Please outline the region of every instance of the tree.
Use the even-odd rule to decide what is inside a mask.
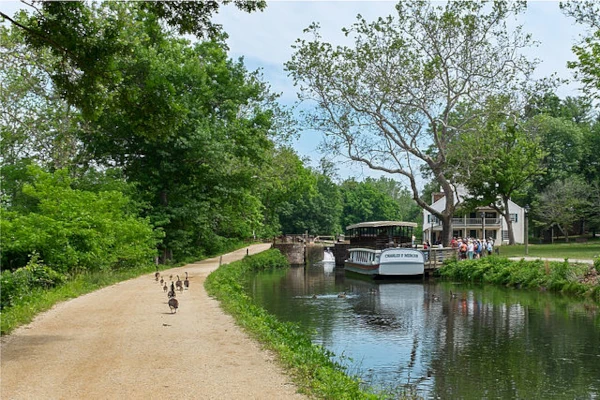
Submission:
[[[575,223],[581,219],[586,210],[589,205],[589,191],[585,184],[579,179],[568,179],[566,180],[558,180],[549,185],[547,189],[539,195],[538,203],[535,208],[536,210],[536,218],[544,223],[549,228],[555,226],[565,235],[567,243],[569,239],[569,231]]]
[[[344,228],[349,225],[368,221],[399,220],[401,211],[400,206],[393,197],[381,189],[373,180],[360,182],[353,179],[348,179],[342,183],[340,188],[343,200],[342,225]]]
[[[27,172],[30,176],[29,183],[22,185],[23,196],[32,200],[14,206],[2,207],[1,231],[2,235],[1,264],[3,269],[14,269],[25,266],[33,253],[37,254],[54,270],[65,273],[75,273],[79,271],[94,271],[113,268],[128,268],[152,263],[156,254],[156,245],[161,236],[159,232],[154,232],[148,220],[138,217],[138,212],[131,200],[120,192],[109,190],[100,190],[96,192],[72,188],[73,181],[68,175],[66,170],[59,170],[51,174],[43,171],[40,167],[30,167]]]
[[[509,200],[517,195],[526,193],[527,187],[532,184],[535,178],[544,174],[543,160],[547,155],[542,145],[542,139],[535,125],[523,120],[510,108],[511,102],[507,97],[487,98],[488,111],[485,119],[478,120],[472,119],[461,134],[449,144],[448,159],[456,174],[456,181],[465,187],[469,195],[464,206],[472,208],[491,205],[506,221],[510,245],[516,243],[509,211]],[[465,118],[461,113],[471,114],[468,108],[455,117],[460,120]]]
[[[77,131],[86,151],[95,162],[105,167],[119,167],[129,181],[136,184],[138,196],[145,205],[144,215],[149,217],[153,225],[167,234],[161,246],[163,258],[197,256],[223,249],[227,242],[251,237],[262,221],[262,208],[256,182],[250,178],[269,160],[268,155],[273,147],[275,109],[274,98],[258,74],[248,72],[242,62],[229,60],[224,45],[217,40],[191,45],[188,41],[175,37],[163,27],[154,7],[145,3],[43,3],[38,14],[16,16],[31,49],[51,52],[52,85],[66,102],[77,110],[88,129]],[[183,2],[176,6],[187,7]]]
[[[394,216],[394,220],[398,220],[411,222],[415,222],[421,214],[420,209],[413,199],[410,191],[400,183],[392,179],[384,177],[377,178],[379,179],[369,178],[364,179],[366,183],[371,185],[394,200],[398,205],[398,215]]]
[[[314,101],[315,108],[306,121],[309,126],[326,134],[327,146],[337,154],[366,165],[372,169],[400,175],[408,179],[414,200],[443,221],[443,244],[449,245],[452,233],[451,223],[457,200],[447,166],[448,143],[463,130],[463,126],[469,119],[452,124],[451,116],[461,102],[469,101],[475,104],[493,94],[522,90],[522,83],[535,65],[519,55],[519,50],[531,44],[529,36],[523,35],[519,27],[509,33],[507,19],[524,9],[524,2],[448,2],[441,7],[422,1],[402,1],[396,6],[397,14],[369,23],[360,16],[352,28],[344,30],[347,36],[354,35],[354,47],[340,46],[335,48],[321,39],[318,25],[313,24],[305,31],[314,35],[314,40],[297,40],[295,52],[286,67],[302,92],[301,99]],[[417,184],[418,168],[421,164],[426,166],[446,196],[446,207],[440,213],[420,198]],[[475,118],[485,112],[484,108],[474,108]]]
[[[577,61],[570,61],[567,63],[568,67],[575,70],[575,76],[583,82],[585,93],[597,100],[600,99],[600,6],[597,2],[589,1],[585,1],[577,2],[571,1],[569,2],[561,2],[560,6],[565,14],[574,18],[579,24],[584,24],[589,28],[588,35],[579,43],[572,48],[578,59]]]
[[[50,66],[55,58],[45,49],[35,51],[25,45],[21,31],[0,26],[0,91],[0,130],[1,146],[0,157],[4,168],[9,168],[28,160],[51,169],[59,169],[70,166],[78,161],[82,161],[82,145],[77,139],[76,131],[86,129],[80,120],[78,110],[70,106],[62,99],[52,83]]]

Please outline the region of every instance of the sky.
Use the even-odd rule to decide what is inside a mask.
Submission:
[[[337,44],[344,39],[340,29],[350,26],[356,19],[356,15],[360,14],[368,20],[373,20],[381,16],[386,16],[394,12],[395,1],[349,1],[345,0],[323,1],[281,1],[269,1],[263,12],[244,13],[232,5],[223,6],[212,20],[222,25],[229,36],[228,43],[231,58],[243,57],[248,70],[260,70],[275,93],[281,93],[280,102],[290,107],[297,99],[296,88],[284,69],[284,63],[290,59],[293,51],[291,47],[297,39],[303,37],[303,30],[313,22],[320,23],[323,40]],[[538,48],[532,48],[528,55],[541,61],[535,74],[537,78],[549,76],[553,73],[562,78],[572,78],[572,72],[566,68],[567,61],[576,59],[570,49],[584,30],[560,11],[558,1],[530,1],[526,13],[519,19],[527,32],[532,34],[534,39],[540,42]],[[322,140],[320,132],[306,131],[292,144],[300,156],[311,158],[313,167],[323,157],[331,157],[326,153],[319,152],[318,147]],[[337,164],[341,178],[355,177],[359,180],[367,176],[381,176],[359,166],[341,162]],[[0,10],[12,15],[17,8],[23,6],[21,2],[0,0]],[[558,93],[561,97],[579,95],[577,83],[560,87]]]

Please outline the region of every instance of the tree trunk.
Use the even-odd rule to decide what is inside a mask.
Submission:
[[[453,215],[447,215],[440,219],[442,223],[442,234],[441,238],[443,246],[446,247],[450,247],[450,242],[451,244],[453,230],[452,223],[452,219]]]
[[[510,214],[508,204],[508,198],[504,198],[502,199],[503,203],[503,211],[498,210],[500,213],[504,218],[506,222],[507,226],[509,241],[509,245],[515,245],[514,231],[512,222],[510,218]]]

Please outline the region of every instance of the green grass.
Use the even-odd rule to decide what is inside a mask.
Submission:
[[[528,256],[533,257],[568,259],[592,259],[600,257],[600,241],[596,240],[585,243],[577,243],[573,240],[571,243],[549,244],[529,244],[528,247],[529,252]],[[525,257],[525,245],[514,245],[510,246],[504,245],[498,248],[501,256],[506,257]]]
[[[205,284],[208,294],[218,299],[224,310],[233,316],[239,326],[268,349],[276,353],[282,365],[290,374],[295,382],[303,392],[314,398],[327,399],[388,399],[417,398],[414,394],[376,393],[362,384],[358,377],[349,376],[345,368],[333,360],[333,354],[322,347],[313,344],[310,335],[298,325],[287,322],[282,322],[262,308],[254,304],[249,296],[244,293],[242,284],[249,272],[271,268],[285,268],[288,264],[286,258],[277,250],[269,250],[234,263],[223,266],[208,276]]]

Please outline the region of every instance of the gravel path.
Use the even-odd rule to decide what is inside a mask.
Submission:
[[[182,280],[188,271],[190,279],[190,289],[178,294],[179,310],[172,315],[167,304],[167,296],[151,274],[114,285],[58,305],[37,317],[31,324],[15,330],[13,334],[2,338],[1,351],[1,399],[261,399],[305,399],[277,364],[272,356],[244,334],[230,316],[223,313],[217,302],[206,294],[203,283],[208,274],[218,267],[220,258],[215,258],[162,272],[165,278],[179,274]],[[222,263],[228,263],[242,258],[247,253],[245,248],[223,256]],[[249,247],[250,255],[267,249],[270,244]]]

